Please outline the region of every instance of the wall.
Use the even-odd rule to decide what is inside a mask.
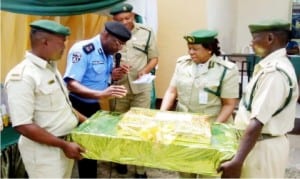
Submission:
[[[158,71],[156,81],[157,97],[162,98],[171,78],[175,65],[177,57],[187,53],[186,44],[182,37],[186,33],[199,28],[215,29],[219,31],[218,40],[219,38],[221,49],[226,53],[241,53],[244,48],[250,44],[251,38],[248,28],[249,23],[261,20],[267,18],[278,18],[290,20],[291,14],[291,0],[221,0],[190,0],[186,1],[182,0],[162,0],[158,2],[158,44],[160,52],[159,70]]]
[[[237,39],[235,48],[236,52],[242,52],[242,49],[246,46],[250,44],[251,40],[251,35],[248,28],[248,24],[255,22],[262,19],[274,18],[278,18],[288,20],[292,19],[291,18],[291,8],[292,0],[258,0],[244,1],[238,0],[237,3],[237,11],[238,17],[237,15],[236,34],[236,39]]]
[[[206,28],[206,0],[157,0],[158,8],[158,34],[157,34],[159,53],[159,66],[158,66],[156,82],[157,96],[162,99],[164,93],[168,86],[175,67],[176,59],[181,56],[187,54],[187,46],[186,42],[183,38],[184,35],[194,30],[202,28]]]
[[[237,8],[237,1],[239,0],[208,0],[207,3],[207,12],[206,16],[209,30],[210,29],[214,29],[218,31],[218,40],[219,40],[222,53],[233,53],[234,51],[235,46],[236,38],[237,37],[232,34],[236,34],[236,24],[237,14],[236,16]]]

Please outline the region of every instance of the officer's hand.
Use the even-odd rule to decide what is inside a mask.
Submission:
[[[106,97],[114,97],[121,98],[125,96],[126,96],[127,92],[127,89],[122,85],[112,85],[108,87],[105,91],[105,93],[104,91]]]
[[[76,143],[72,142],[69,142],[65,141],[65,145],[62,148],[66,156],[71,159],[81,160],[83,158],[81,154],[81,153],[85,152],[85,149],[81,147],[81,146]]]
[[[119,79],[123,78],[123,76],[129,73],[130,67],[130,66],[126,64],[122,64],[120,67],[116,68],[113,69],[112,74],[112,80],[114,81],[121,80]]]
[[[143,70],[139,71],[138,74],[137,79],[141,78],[143,75],[148,74]]]
[[[234,161],[235,160],[230,160],[232,161],[227,161],[221,164],[219,168],[218,167],[217,172],[222,172],[221,178],[240,178],[242,168],[242,164],[239,163]]]

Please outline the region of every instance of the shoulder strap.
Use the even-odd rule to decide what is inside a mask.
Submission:
[[[286,75],[287,79],[288,77],[289,85],[289,92],[288,96],[285,101],[284,105],[275,112],[272,116],[274,116],[281,112],[289,103],[291,101],[292,93],[292,88],[293,84],[292,86],[292,81],[288,74],[283,70],[279,68],[276,69]]]
[[[87,54],[88,54],[94,51],[95,49],[95,47],[93,43],[88,43],[90,44],[85,45],[82,47],[84,52]]]
[[[147,55],[148,55],[148,49],[150,41],[151,35],[151,30],[150,30],[146,28],[141,27],[141,29],[142,29],[148,32],[148,36],[145,47],[144,49],[139,48],[135,46],[133,47],[136,49],[140,51],[141,51]]]
[[[291,99],[292,95],[292,81],[288,74],[283,70],[280,68],[276,67],[276,71],[277,70],[282,73],[288,78],[290,89],[289,88],[289,93],[284,103],[284,105],[277,110],[276,110],[274,114],[272,114],[272,118],[273,117],[280,113],[289,103]],[[258,80],[262,75],[263,74],[265,73],[263,71],[258,77],[254,84],[252,88],[252,90],[250,94],[249,102],[248,105],[245,98],[243,98],[243,103],[245,107],[248,111],[251,111],[254,94],[254,91],[256,87]]]

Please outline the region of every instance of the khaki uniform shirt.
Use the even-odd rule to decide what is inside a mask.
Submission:
[[[235,120],[235,125],[240,129],[245,130],[252,118],[255,118],[264,124],[262,131],[262,133],[270,134],[276,136],[285,134],[293,128],[294,124],[296,104],[298,93],[298,88],[296,75],[293,67],[286,55],[286,49],[281,49],[272,53],[263,59],[260,63],[256,65],[254,76],[248,85],[241,101],[239,107]],[[253,100],[251,107],[253,108],[249,112],[244,105],[244,102],[249,105],[250,94],[256,81],[258,81],[254,91]],[[281,112],[274,116],[272,116],[275,112],[283,106],[289,94],[290,87],[292,90],[292,97],[289,103]],[[288,77],[278,70],[276,70],[276,66],[286,72],[292,81],[292,86],[289,86]]]
[[[239,79],[238,68],[234,63],[227,61],[213,55],[205,64],[197,64],[193,62],[190,56],[183,56],[178,59],[174,73],[170,85],[176,87],[177,91],[178,101],[177,110],[187,112],[194,112],[211,115],[214,120],[218,115],[221,108],[221,98],[238,98],[239,92]],[[209,92],[204,91],[204,88],[207,88],[213,91],[217,91],[217,89],[220,84],[222,74],[225,68],[227,69],[220,90],[220,97],[213,94]]]
[[[67,96],[68,93],[62,82],[62,78],[55,65],[51,65],[46,61],[38,57],[31,53],[27,52],[24,60],[9,72],[6,78],[5,86],[7,91],[8,99],[8,103],[11,119],[13,126],[17,126],[21,125],[34,123],[56,136],[62,136],[68,134],[77,125],[78,121],[72,110],[70,101]]]
[[[136,80],[138,76],[138,72],[146,66],[148,62],[148,60],[153,58],[158,57],[158,53],[155,36],[154,32],[149,28],[142,25],[136,22],[132,31],[132,35],[131,39],[127,41],[125,45],[120,52],[122,54],[121,63],[127,64],[131,66],[129,74],[122,79],[118,81],[118,84],[123,84],[128,89],[128,93],[136,94],[141,92],[146,91],[150,92],[151,84],[133,84],[132,82]],[[146,50],[146,46],[149,39],[148,47]],[[143,51],[147,51],[147,54],[144,52]]]

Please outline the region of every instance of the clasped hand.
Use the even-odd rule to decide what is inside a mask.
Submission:
[[[121,85],[113,85],[109,86],[107,89],[106,88],[104,92],[106,97],[114,97],[121,98],[125,96],[126,96],[127,92],[127,88],[126,90],[125,86]]]
[[[112,72],[112,80],[114,81],[121,80],[119,79],[123,78],[123,76],[129,73],[130,67],[130,66],[126,64],[122,64],[121,66],[113,69]]]

